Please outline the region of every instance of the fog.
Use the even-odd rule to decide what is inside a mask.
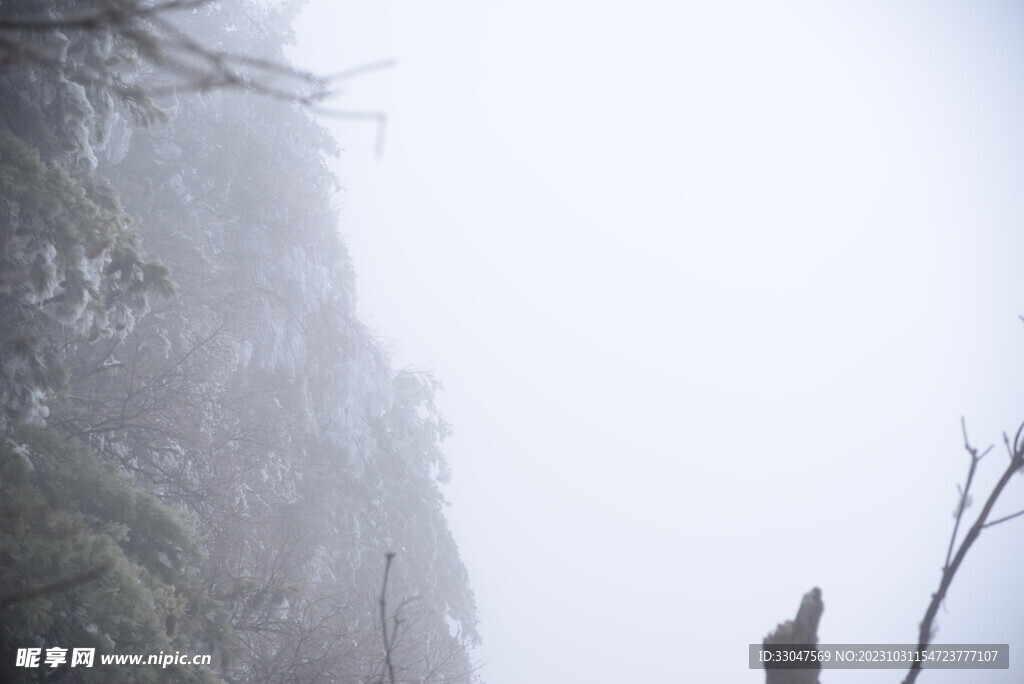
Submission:
[[[1024,11],[1011,2],[769,2],[671,3],[282,0],[0,0],[0,681],[95,683],[538,684],[636,682],[811,683],[819,673],[767,673],[747,667],[750,644],[915,644],[1010,644],[1010,670],[824,670],[823,684],[1020,681],[1024,482],[1024,398],[1024,278],[1019,274],[1024,210],[1024,65],[1018,57]]]
[[[447,387],[439,403],[456,430],[445,447],[453,470],[448,513],[480,610],[482,678],[490,684],[647,681],[763,682],[763,672],[747,670],[746,649],[794,613],[804,591],[821,586],[826,607],[818,636],[826,643],[909,643],[939,580],[966,466],[960,418],[976,446],[998,445],[982,464],[974,501],[979,502],[1006,463],[1001,438],[1024,418],[1021,398],[1024,286],[1019,270],[1024,171],[1020,8],[1009,2],[710,3],[430,2],[312,0],[298,18],[295,62],[320,74],[392,57],[398,66],[350,81],[332,106],[387,113],[383,152],[376,155],[374,125],[322,117],[341,142],[342,227],[356,266],[361,316],[393,345],[397,367],[431,368]],[[938,619],[939,643],[1011,643],[1011,666],[1023,637],[1020,520],[986,530],[958,574]],[[823,682],[899,681],[903,672],[824,671]],[[1007,514],[1023,507],[1024,491],[1016,478],[997,510]],[[1021,675],[1012,669],[969,673],[972,682],[1012,682]],[[966,672],[925,672],[922,682],[966,682]]]

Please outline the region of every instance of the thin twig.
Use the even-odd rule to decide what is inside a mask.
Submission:
[[[983,528],[988,528],[1024,515],[1024,509],[1015,513],[989,522],[984,525]]]
[[[396,67],[396,61],[392,59],[385,59],[356,66],[331,75],[325,76],[322,80],[326,82],[341,82],[353,79],[375,71],[384,70]]]
[[[970,490],[977,466],[982,457],[990,451],[991,447],[983,454],[979,456],[977,449],[970,445],[964,417],[961,417],[961,424],[964,441],[964,447],[970,457],[970,465],[964,488],[960,492],[960,499],[957,509],[956,519],[943,567],[944,571],[948,567],[953,554],[961,520],[968,504]]]
[[[356,121],[368,121],[376,124],[375,152],[379,157],[383,151],[387,127],[387,116],[382,112],[377,111],[343,110],[334,109],[310,104],[306,108],[314,114],[338,119]]]

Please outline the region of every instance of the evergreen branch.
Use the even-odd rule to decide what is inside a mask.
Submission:
[[[74,576],[39,586],[35,588],[11,593],[0,597],[0,610],[12,605],[29,601],[42,597],[66,592],[81,585],[95,580],[107,573],[110,569],[108,565],[104,564]]]

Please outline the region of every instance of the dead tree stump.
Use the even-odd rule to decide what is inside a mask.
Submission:
[[[786,644],[808,647],[816,646],[818,642],[817,630],[824,608],[820,590],[816,586],[803,597],[795,619],[782,623],[762,641],[765,646]],[[806,669],[766,669],[766,684],[819,684],[820,665]]]

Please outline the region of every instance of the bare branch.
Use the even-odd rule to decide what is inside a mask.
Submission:
[[[92,11],[61,16],[0,17],[0,69],[26,60],[59,71],[78,83],[103,89],[124,98],[146,98],[223,89],[238,89],[304,106],[321,115],[356,121],[371,121],[377,128],[375,148],[379,155],[383,147],[387,121],[384,113],[377,111],[352,111],[316,106],[338,93],[329,87],[378,71],[395,67],[394,60],[381,60],[359,65],[324,77],[293,67],[285,62],[212,48],[200,42],[167,19],[173,11],[194,10],[212,4],[215,0],[169,0],[148,4],[140,0],[120,2],[104,0],[103,5]],[[123,83],[116,73],[97,74],[65,63],[60,51],[35,42],[41,36],[61,30],[91,30],[107,29],[132,44],[175,82],[156,84]]]
[[[1013,475],[1024,467],[1024,452],[1021,448],[1021,435],[1024,428],[1022,423],[1014,440],[1014,448],[1009,464],[989,495],[982,510],[964,538],[951,561],[948,554],[938,589],[933,595],[919,629],[918,650],[925,651],[931,640],[934,620],[945,598],[956,573],[970,549],[984,528],[1015,517],[1020,514],[1016,514],[989,523],[988,518],[999,497]],[[971,466],[968,477],[968,481],[961,495],[961,503],[950,549],[955,545],[955,536],[963,510],[963,506],[977,463],[988,451],[980,454],[970,444],[966,437],[966,429],[964,428],[965,446],[971,457]],[[915,661],[911,666],[902,684],[913,684],[921,670],[921,661]]]
[[[387,587],[391,566],[396,553],[388,552],[385,557],[386,561],[380,599],[379,603],[380,607],[382,634],[386,667],[390,682],[390,684],[395,684],[395,678],[392,660],[392,645],[388,635],[386,600]],[[380,679],[381,684],[384,682],[383,673]],[[397,629],[397,617],[395,623],[395,629]],[[394,631],[391,636],[393,639]]]
[[[0,29],[14,30],[45,31],[80,28],[89,29],[118,26],[129,20],[146,18],[170,11],[185,9],[193,9],[210,3],[215,0],[169,0],[149,6],[138,4],[109,3],[107,7],[90,12],[55,18],[43,17],[29,17],[0,19]]]

